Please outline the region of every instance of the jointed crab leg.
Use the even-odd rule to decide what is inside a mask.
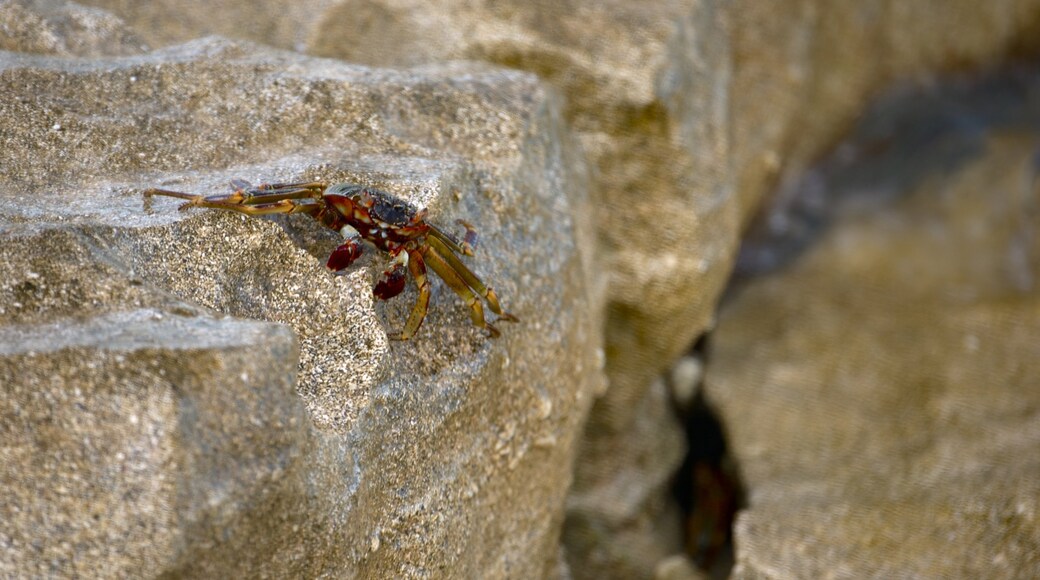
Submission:
[[[255,204],[289,199],[320,198],[323,191],[321,183],[280,184],[274,185],[262,185],[258,187],[242,187],[246,182],[233,181],[234,192],[228,194],[206,195],[188,193],[154,188],[148,189],[143,192],[145,196],[161,195],[196,201],[222,201],[234,203]]]
[[[403,340],[409,340],[420,327],[426,315],[430,298],[430,285],[426,273],[426,268],[422,257],[418,251],[411,251],[408,266],[418,290],[418,297],[404,329],[398,339]]]
[[[481,301],[472,291],[461,276],[445,259],[432,243],[426,248],[421,251],[429,267],[457,294],[467,303],[471,310],[471,318],[474,324],[487,329],[492,337],[497,337],[501,334],[496,327],[486,321]]]
[[[446,246],[456,253],[471,256],[473,255],[473,250],[472,246],[465,248],[452,236],[441,230],[432,224],[428,224],[429,230],[430,238],[439,240]]]
[[[464,255],[473,257],[478,235],[474,226],[462,219],[457,219],[456,222],[464,227],[466,231],[464,238],[460,245],[462,246]]]
[[[178,208],[182,210],[192,207],[225,209],[251,215],[260,215],[286,213],[316,213],[324,207],[320,200],[322,190],[318,189],[319,183],[278,185],[277,187],[263,186],[249,190],[238,189],[230,194],[207,196],[154,188],[145,191],[144,196],[159,195],[189,200]],[[243,182],[232,182],[237,186]],[[252,193],[260,190],[264,193]]]
[[[503,320],[517,322],[517,318],[511,314],[504,312],[499,303],[497,296],[491,288],[487,286],[454,254],[444,245],[438,237],[432,236],[428,239],[428,244],[435,250],[437,254],[455,274],[463,280],[464,284],[482,296],[488,303],[491,310]]]
[[[319,193],[323,192],[328,187],[328,183],[315,181],[309,182],[297,182],[269,184],[261,184],[255,187],[242,180],[234,179],[231,183],[234,188],[238,190],[252,190],[265,191],[299,189],[303,189],[315,191]]]

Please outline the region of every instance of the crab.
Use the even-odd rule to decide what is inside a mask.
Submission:
[[[431,289],[427,274],[427,266],[469,305],[472,322],[485,330],[491,338],[499,337],[500,331],[486,320],[481,298],[500,320],[516,322],[519,318],[503,310],[496,293],[462,262],[459,255],[473,256],[477,235],[473,226],[462,220],[456,220],[466,231],[461,241],[426,220],[427,211],[383,191],[351,183],[327,184],[321,181],[253,185],[238,179],[231,181],[232,194],[207,196],[153,188],[143,191],[144,196],[160,195],[188,200],[178,208],[184,210],[195,207],[223,209],[251,215],[304,213],[343,236],[343,242],[330,254],[326,266],[340,275],[362,255],[363,241],[390,255],[390,261],[372,291],[377,298],[387,300],[400,294],[406,286],[406,270],[410,272],[418,291],[418,296],[402,332],[393,339],[408,340],[418,331],[428,311]]]

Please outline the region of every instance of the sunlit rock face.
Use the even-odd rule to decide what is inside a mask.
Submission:
[[[5,249],[0,268],[0,520],[0,575],[414,577],[452,572],[471,577],[542,577],[560,568],[559,542],[576,443],[595,391],[602,390],[601,310],[589,279],[595,239],[587,218],[585,172],[553,97],[533,75],[466,64],[389,72],[239,42],[209,38],[134,56],[79,59],[0,52],[4,146],[0,156],[0,233]],[[178,212],[178,200],[140,195],[148,187],[221,194],[234,177],[258,183],[320,180],[369,184],[429,210],[428,220],[460,234],[462,218],[480,230],[475,256],[464,258],[522,322],[502,324],[496,341],[471,323],[467,305],[435,278],[428,317],[412,341],[394,342],[417,296],[413,288],[387,303],[376,302],[371,289],[387,258],[373,249],[343,276],[335,276],[323,265],[340,238],[304,215],[265,219],[214,210]]]

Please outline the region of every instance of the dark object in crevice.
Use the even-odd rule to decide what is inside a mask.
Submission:
[[[746,505],[745,491],[736,466],[728,451],[725,429],[718,415],[704,394],[703,379],[699,377],[696,391],[685,402],[675,396],[675,378],[669,377],[675,408],[684,426],[688,449],[688,453],[675,478],[673,492],[684,515],[685,551],[696,564],[713,578],[727,578],[734,563],[732,530],[737,512]],[[691,355],[702,362],[708,359],[708,339],[703,335],[691,350]]]

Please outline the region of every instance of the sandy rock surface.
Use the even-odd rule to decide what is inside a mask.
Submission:
[[[124,1],[9,0],[0,2],[0,48],[12,51],[0,58],[0,136],[8,146],[0,152],[0,236],[15,241],[9,262],[0,266],[0,323],[27,331],[40,324],[90,325],[93,318],[135,312],[147,327],[151,316],[282,323],[291,329],[299,350],[296,390],[318,442],[300,463],[303,474],[326,452],[351,466],[394,465],[366,486],[339,472],[328,472],[323,484],[355,502],[338,524],[367,513],[359,539],[386,551],[383,523],[390,521],[411,569],[392,569],[390,557],[330,556],[328,570],[420,575],[445,563],[461,572],[519,574],[508,554],[524,551],[578,577],[648,577],[658,562],[678,549],[681,529],[667,490],[686,449],[660,375],[699,335],[711,329],[744,229],[764,200],[784,195],[799,172],[847,131],[870,98],[891,81],[993,63],[1038,43],[1040,7],[1038,0],[867,2],[700,0],[633,3],[625,0],[421,2],[401,0]],[[438,282],[422,340],[403,345],[385,340],[406,320],[413,291],[386,304],[372,302],[371,285],[384,263],[370,252],[350,275],[332,279],[322,266],[336,239],[304,218],[263,220],[213,213],[177,214],[173,199],[143,203],[138,194],[145,185],[219,193],[233,177],[257,182],[308,179],[368,182],[430,209],[433,220],[450,227],[459,216],[479,226],[482,243],[472,264],[524,323],[504,326],[503,341],[485,342],[454,295]],[[481,489],[478,511],[437,511],[445,545],[460,545],[464,519],[496,528],[460,555],[431,556],[436,535],[423,540],[429,502],[400,491],[404,481],[417,481],[402,465],[435,471],[436,486],[457,477],[454,488]],[[538,448],[553,467],[547,476],[475,477],[489,431],[519,465]],[[563,552],[551,548],[575,437],[596,397],[578,458]],[[483,516],[511,503],[532,507],[507,524]],[[342,538],[320,523],[311,538]],[[482,561],[484,547],[506,555]]]
[[[728,423],[735,453],[747,482],[749,509],[739,517],[736,532],[737,578],[816,577],[878,577],[1025,578],[1040,570],[1040,457],[1034,452],[1040,445],[1040,332],[1036,323],[1040,308],[1040,224],[1037,211],[1040,194],[1040,76],[1034,71],[968,83],[942,84],[927,92],[913,91],[883,102],[839,151],[807,178],[800,189],[818,195],[776,212],[770,223],[789,223],[788,236],[748,241],[750,247],[774,252],[773,272],[746,280],[722,309],[706,385]]]
[[[743,220],[752,218],[762,197],[779,183],[795,177],[850,129],[869,102],[892,83],[972,68],[986,68],[1019,51],[1036,51],[1040,37],[1040,4],[1035,0],[997,0],[979,3],[973,0],[916,0],[908,2],[881,0],[792,0],[784,2],[761,2],[757,0],[736,0],[730,4],[734,63],[731,109],[733,161],[739,178],[737,183]]]
[[[559,537],[576,440],[595,391],[602,389],[601,325],[590,279],[593,231],[588,226],[583,166],[564,130],[556,101],[532,75],[464,64],[387,72],[211,37],[132,57],[78,59],[0,52],[4,147],[0,155],[0,235],[6,249],[0,269],[0,478],[7,492],[0,504],[3,574],[204,575],[423,577],[451,571],[474,577],[540,576],[559,567]],[[373,184],[430,211],[430,219],[452,230],[456,217],[474,223],[482,233],[472,265],[523,322],[501,325],[503,337],[492,341],[470,323],[467,308],[446,286],[435,280],[429,316],[412,342],[386,340],[402,327],[416,295],[411,289],[389,303],[374,303],[371,287],[385,260],[373,250],[345,276],[334,277],[323,265],[337,238],[308,218],[261,219],[213,211],[177,212],[177,200],[141,197],[145,186],[220,193],[232,177],[258,182],[321,180]]]

